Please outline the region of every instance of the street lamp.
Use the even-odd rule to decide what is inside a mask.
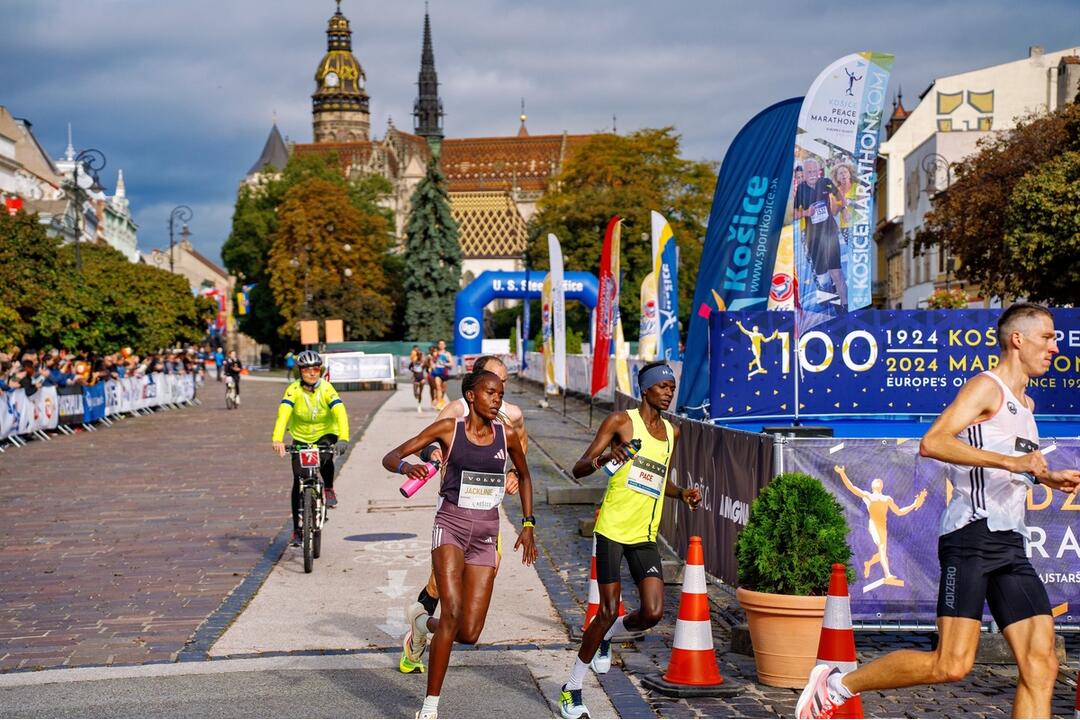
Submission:
[[[83,191],[88,190],[99,183],[99,172],[106,166],[106,158],[102,152],[92,148],[80,151],[74,158],[73,177],[70,187],[72,191],[75,208],[74,213],[75,254],[77,271],[81,273],[82,269],[81,246],[81,225],[83,209]],[[85,171],[80,179],[80,166]]]
[[[174,272],[174,225],[178,222],[185,225],[190,222],[193,216],[193,212],[190,207],[183,205],[179,205],[172,210],[170,214],[168,223],[169,233],[169,258],[170,272]]]
[[[937,179],[939,171],[945,171],[945,186],[939,190],[947,192],[951,185],[952,176],[951,163],[941,154],[935,152],[925,155],[921,162],[922,169],[926,176],[926,182],[923,190],[931,201],[939,191]],[[946,275],[945,289],[949,292],[951,284],[951,275],[954,265],[954,259],[949,251],[948,238],[951,228],[951,223],[946,215],[946,239],[944,245],[944,263]]]

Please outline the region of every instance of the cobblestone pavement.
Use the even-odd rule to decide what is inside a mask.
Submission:
[[[703,698],[686,700],[669,698],[640,687],[641,676],[667,670],[680,596],[679,586],[667,586],[664,621],[642,639],[616,647],[617,660],[655,716],[675,718],[716,717],[793,717],[798,691],[758,685],[753,657],[730,651],[731,628],[745,620],[730,588],[709,583],[714,639],[720,671],[726,681],[745,686],[738,696],[728,699]],[[977,665],[967,679],[956,684],[865,694],[863,704],[867,717],[1009,717],[1016,680],[1015,666]],[[537,489],[539,527],[537,537],[564,586],[560,592],[549,589],[553,601],[569,627],[580,627],[587,601],[590,540],[578,534],[578,521],[591,517],[595,507],[583,505],[546,505],[544,487]],[[539,386],[509,382],[508,400],[523,406],[533,447],[562,468],[572,467],[608,410],[594,408],[592,431],[588,429],[588,403],[572,398],[567,401],[567,418],[562,416],[562,400],[557,398],[547,410],[538,408]],[[899,648],[930,649],[930,633],[862,632],[856,634],[857,656],[862,663]],[[1068,660],[1055,687],[1053,714],[1058,717],[1073,718],[1080,636],[1066,635]],[[628,608],[637,606],[636,592],[624,567],[623,586]],[[586,484],[603,484],[596,476],[581,480]],[[536,464],[538,459],[530,450],[530,462]],[[616,707],[629,716],[616,700]]]
[[[244,380],[242,406],[233,412],[224,408],[223,387],[212,380],[200,391],[201,405],[119,420],[114,426],[33,443],[0,455],[0,579],[0,671],[81,665],[142,663],[174,660],[196,630],[257,565],[288,520],[289,465],[269,450],[269,435],[284,383]],[[356,392],[344,396],[354,428],[364,425],[390,392]]]

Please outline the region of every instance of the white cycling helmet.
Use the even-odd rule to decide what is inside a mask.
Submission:
[[[319,353],[311,350],[305,350],[298,355],[296,359],[296,363],[299,368],[318,367],[323,367],[323,362]]]

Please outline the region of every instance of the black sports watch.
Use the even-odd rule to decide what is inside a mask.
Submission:
[[[535,517],[532,515],[522,517],[521,521],[522,527],[535,527]]]

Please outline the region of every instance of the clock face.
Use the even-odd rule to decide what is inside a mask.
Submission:
[[[337,87],[339,84],[339,79],[338,74],[332,71],[327,73],[324,77],[324,85],[327,87]]]

